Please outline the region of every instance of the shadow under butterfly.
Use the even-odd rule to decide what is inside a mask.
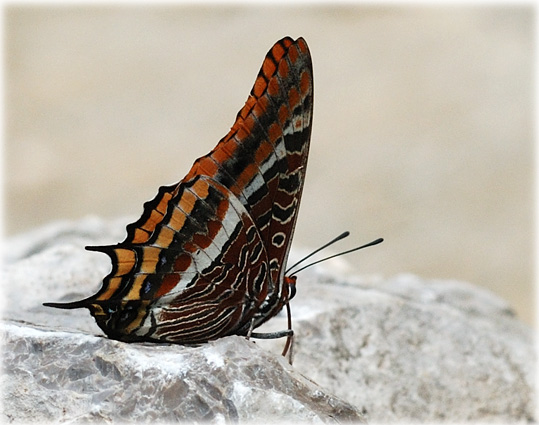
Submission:
[[[148,341],[187,344],[200,343],[230,335],[264,338],[288,337],[282,356],[289,351],[293,335],[289,302],[295,293],[296,276],[285,272],[304,182],[309,148],[313,110],[313,74],[310,52],[304,39],[286,37],[276,43],[267,54],[248,98],[230,131],[209,154],[197,159],[186,177],[177,184],[161,187],[153,200],[145,203],[142,216],[127,227],[127,239],[115,245],[86,247],[88,250],[106,253],[112,259],[112,271],[104,278],[102,287],[95,295],[79,301],[64,303],[44,303],[45,306],[67,309],[87,308],[108,337],[125,342]],[[266,335],[252,331],[281,311],[287,306],[288,329]],[[346,236],[345,232],[322,248]],[[372,245],[383,241],[379,239],[364,246]]]

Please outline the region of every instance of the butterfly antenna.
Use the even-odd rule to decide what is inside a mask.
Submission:
[[[301,271],[307,268],[324,261],[343,255],[362,249],[368,247],[379,244],[379,243],[383,242],[383,238],[379,238],[369,243],[352,249],[335,254],[316,261],[305,266],[295,271],[294,274],[296,274]],[[311,254],[307,257],[305,257],[305,259],[311,256],[313,254]],[[321,249],[318,249],[318,250],[314,252],[317,252]]]
[[[286,270],[285,273],[286,275],[292,269],[306,260],[322,250],[339,241],[349,236],[351,232],[347,231],[346,231],[341,234],[324,245],[320,247],[308,255],[297,262]]]

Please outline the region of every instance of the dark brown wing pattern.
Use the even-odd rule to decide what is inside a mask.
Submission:
[[[112,271],[106,276],[98,293],[84,300],[66,304],[50,303],[46,305],[62,308],[88,308],[98,324],[109,337],[124,341],[162,341],[178,343],[198,343],[233,334],[244,335],[278,313],[291,297],[284,273],[299,206],[305,175],[309,146],[313,108],[313,77],[311,59],[306,42],[301,38],[295,41],[287,37],[275,44],[267,54],[250,95],[230,131],[209,154],[196,160],[186,177],[176,185],[160,187],[156,197],[144,205],[144,211],[139,220],[127,226],[127,238],[117,245],[93,247],[87,249],[107,253],[112,259]]]

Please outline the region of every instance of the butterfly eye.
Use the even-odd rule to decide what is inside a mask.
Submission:
[[[296,288],[295,284],[290,286],[289,300],[293,298],[296,294]]]

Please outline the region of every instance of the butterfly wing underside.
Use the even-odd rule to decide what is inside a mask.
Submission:
[[[202,342],[232,334],[246,334],[249,327],[256,327],[276,314],[288,300],[288,286],[284,283],[284,272],[297,216],[305,175],[309,146],[313,106],[313,77],[310,53],[304,40],[286,37],[275,44],[267,54],[250,94],[230,131],[210,153],[196,160],[186,177],[176,185],[161,187],[154,199],[146,203],[141,218],[127,227],[127,239],[116,245],[87,248],[111,256],[113,267],[97,294],[79,302],[64,304],[64,308],[88,307],[99,325],[109,337],[126,341],[151,340],[184,343]]]

